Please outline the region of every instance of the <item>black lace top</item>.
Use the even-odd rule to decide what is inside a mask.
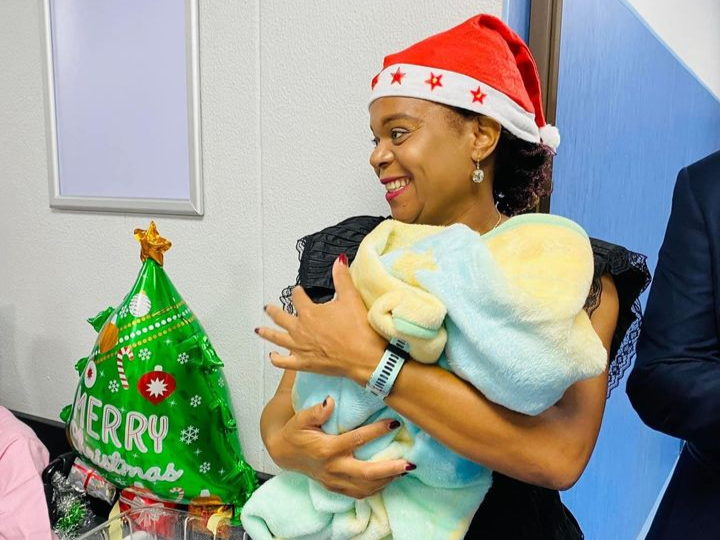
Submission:
[[[527,484],[494,472],[493,485],[475,517],[465,538],[529,540],[581,539],[583,535],[573,517],[561,502],[558,492]],[[640,295],[650,283],[650,277],[645,261],[645,256],[629,251],[623,247],[591,238],[595,261],[594,277],[585,306],[589,315],[599,306],[602,289],[601,277],[607,273],[613,277],[619,297],[619,315],[610,353],[608,395],[618,384],[633,359],[641,322]],[[334,294],[331,271],[334,260],[343,252],[351,263],[362,239],[386,218],[366,216],[348,218],[338,224],[300,239],[297,244],[300,262],[297,281],[314,301],[320,303],[330,300]],[[281,301],[288,312],[295,313],[291,300],[293,285],[282,291]]]

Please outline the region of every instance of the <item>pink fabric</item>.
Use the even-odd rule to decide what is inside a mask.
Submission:
[[[50,522],[41,477],[41,473],[48,463],[49,458],[48,451],[30,428],[18,420],[5,408],[0,405],[0,540],[49,540],[55,536],[51,534]]]

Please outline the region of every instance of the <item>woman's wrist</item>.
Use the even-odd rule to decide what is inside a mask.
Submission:
[[[290,470],[294,468],[289,462],[288,457],[282,450],[288,446],[282,442],[283,437],[282,434],[282,427],[269,434],[266,439],[265,444],[268,453],[275,464],[279,467],[285,470]]]
[[[387,343],[382,337],[379,336],[368,343],[358,353],[358,362],[352,366],[352,368],[348,374],[348,378],[360,386],[364,388],[370,379],[374,371],[377,367],[383,356]]]

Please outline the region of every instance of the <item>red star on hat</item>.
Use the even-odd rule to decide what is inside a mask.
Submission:
[[[399,67],[398,67],[396,71],[392,74],[391,72],[392,78],[391,84],[396,84],[394,83],[402,84],[402,78],[407,74],[402,72],[401,71]]]
[[[483,93],[480,87],[480,86],[475,90],[470,90],[471,95],[472,93],[473,99],[473,103],[478,102],[482,104],[483,104],[485,97],[487,97],[487,94]]]
[[[430,72],[430,78],[424,82],[430,85],[431,89],[431,91],[435,91],[433,90],[438,86],[442,87],[443,86],[441,80],[443,75],[442,74],[438,75],[433,74],[435,73]]]

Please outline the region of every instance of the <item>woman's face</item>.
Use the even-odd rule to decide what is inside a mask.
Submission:
[[[374,101],[370,107],[370,126],[374,136],[375,147],[370,156],[370,162],[384,187],[393,218],[406,223],[441,225],[475,222],[483,206],[478,204],[482,184],[475,184],[470,180],[475,165],[473,158],[477,150],[477,134],[474,120],[463,118],[444,106],[421,99],[401,97],[384,97]]]

